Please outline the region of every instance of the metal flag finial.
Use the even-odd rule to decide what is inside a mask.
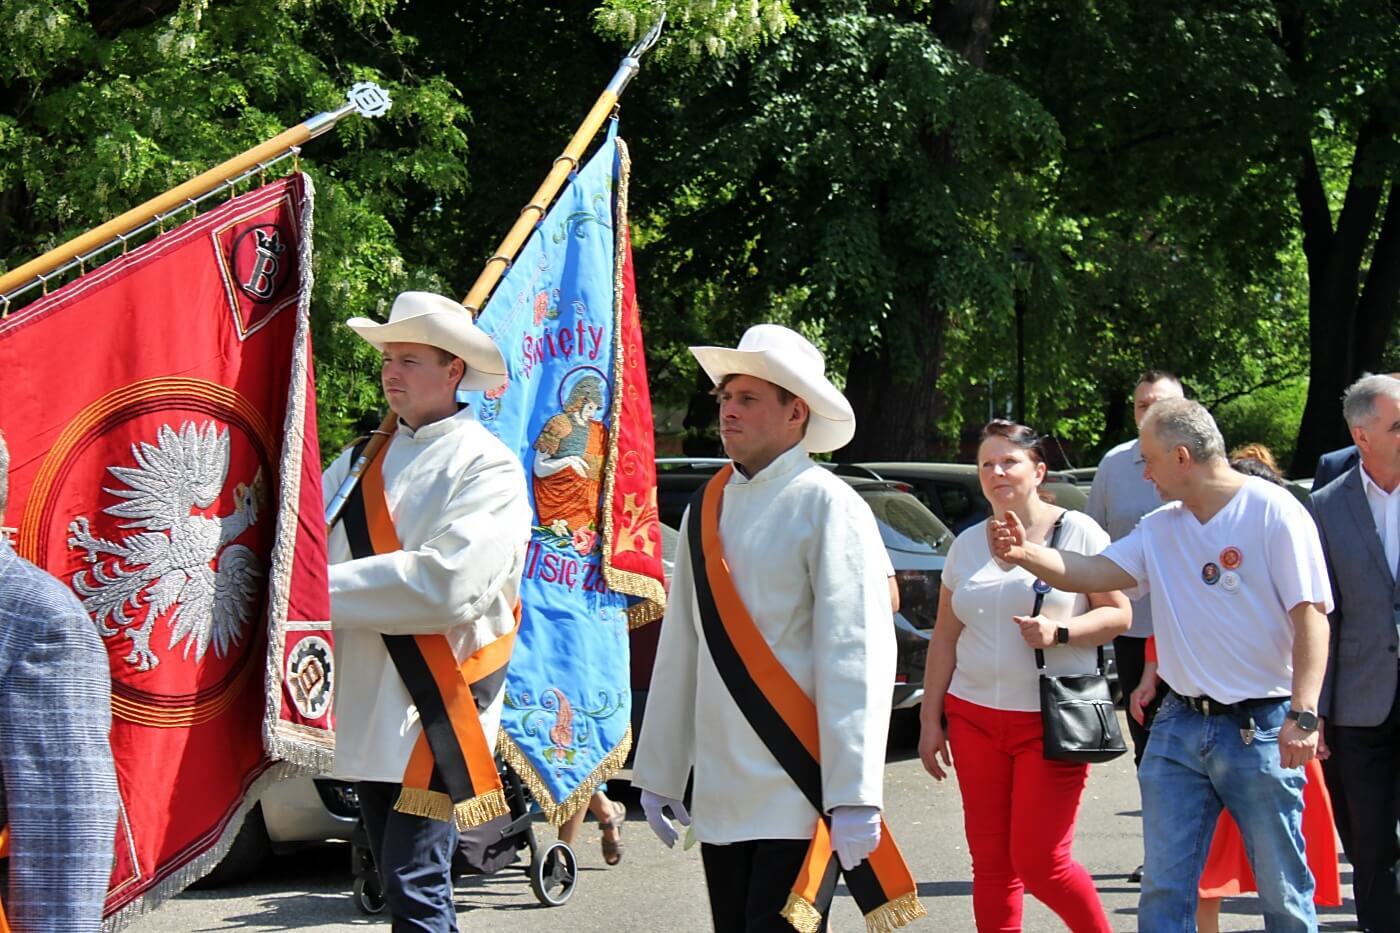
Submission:
[[[638,59],[655,45],[659,38],[666,18],[664,9],[656,21],[646,33],[640,37],[628,53],[629,58]]]
[[[377,84],[370,82],[358,82],[351,87],[347,94],[347,100],[353,105],[360,116],[370,118],[381,116],[391,108],[392,104],[389,93]]]

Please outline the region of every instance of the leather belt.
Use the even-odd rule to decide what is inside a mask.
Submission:
[[[1172,693],[1190,709],[1200,714],[1209,716],[1222,715],[1239,717],[1245,714],[1252,708],[1262,705],[1288,700],[1288,697],[1274,697],[1247,699],[1231,704],[1224,703],[1207,696],[1191,697],[1172,691]]]

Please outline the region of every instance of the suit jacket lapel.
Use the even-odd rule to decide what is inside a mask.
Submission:
[[[1342,491],[1351,511],[1353,519],[1359,527],[1361,539],[1371,556],[1386,575],[1385,579],[1395,583],[1395,568],[1389,566],[1375,521],[1368,502],[1361,476],[1361,469],[1358,464],[1350,470],[1343,482]]]

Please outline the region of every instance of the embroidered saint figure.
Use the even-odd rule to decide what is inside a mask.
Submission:
[[[533,487],[539,526],[554,527],[560,521],[565,523],[570,534],[591,527],[596,529],[602,483],[602,472],[607,443],[607,429],[597,418],[603,407],[604,383],[598,376],[586,375],[575,384],[565,401],[564,410],[547,421],[534,443]]]

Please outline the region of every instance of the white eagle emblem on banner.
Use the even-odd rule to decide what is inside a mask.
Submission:
[[[224,489],[230,462],[229,432],[209,423],[184,422],[178,432],[168,425],[160,426],[155,445],[141,441],[130,448],[136,466],[108,466],[108,471],[127,488],[103,488],[122,501],[103,510],[123,520],[122,528],[144,529],[115,542],[92,536],[88,518],[82,515],[70,522],[68,547],[83,549],[91,567],[74,575],[72,585],[106,639],[125,633],[133,646],[125,661],[144,672],[160,664],[149,643],[156,620],[171,610],[169,650],[185,641],[184,656],[202,660],[211,644],[220,658],[241,641],[253,609],[263,568],[253,549],[232,542],[255,523],[266,491],[261,467],[250,484],[237,484],[233,514],[221,517],[193,513],[213,506]],[[146,613],[139,626],[127,609]]]

